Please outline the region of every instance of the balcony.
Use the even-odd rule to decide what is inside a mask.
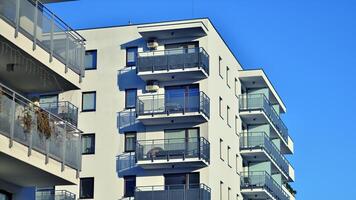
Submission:
[[[276,181],[266,172],[261,171],[261,172],[256,171],[253,172],[245,172],[241,173],[241,180],[240,178],[241,184],[241,192],[244,196],[245,198],[250,199],[254,199],[258,200],[262,199],[281,200],[288,200],[290,199],[288,195]]]
[[[67,101],[58,101],[60,102],[41,103],[40,106],[42,108],[57,116],[66,121],[70,123],[75,126],[77,126],[78,120],[78,108],[71,103]]]
[[[136,148],[136,157],[138,165],[145,169],[169,168],[190,167],[195,167],[199,168],[207,166],[210,162],[210,144],[205,138],[201,137],[199,138],[178,138],[172,139],[150,140],[138,141]]]
[[[120,155],[118,155],[117,160],[117,169],[118,173],[122,173],[133,168],[137,166],[136,163],[136,157],[135,152],[128,152]]]
[[[210,200],[211,198],[211,189],[207,186],[204,184],[193,184],[189,185],[179,185],[157,186],[148,186],[136,187],[135,194],[135,200]]]
[[[117,120],[117,128],[118,128],[120,133],[122,133],[132,131],[145,131],[145,127],[137,118],[137,113],[135,109],[126,109],[118,113]]]
[[[163,81],[176,80],[197,80],[207,78],[209,75],[209,56],[205,50],[201,46],[200,48],[196,48],[174,49],[154,51],[143,52],[139,53],[137,63],[137,73],[142,79],[146,81],[151,80]]]
[[[248,124],[257,124],[270,123],[275,130],[272,134],[274,133],[280,137],[285,145],[288,152],[291,153],[293,150],[292,142],[288,134],[288,129],[269,101],[264,94],[247,94],[249,95],[244,94],[239,96],[239,105],[240,115],[243,121]]]
[[[2,19],[15,29],[15,38],[21,33],[31,41],[33,42],[33,51],[38,46],[47,52],[51,62],[54,57],[65,65],[65,70],[70,69],[81,77],[84,76],[84,54],[85,50],[84,45],[84,38],[75,31],[42,4],[38,1],[32,0],[0,0],[0,18]]]
[[[145,125],[156,125],[178,123],[200,123],[207,122],[210,117],[210,99],[202,90],[199,94],[188,96],[183,93],[169,98],[163,94],[138,96],[137,101],[137,119],[141,121]]]
[[[265,132],[250,132],[246,133],[240,133],[240,152],[245,160],[254,162],[271,161],[274,167],[273,169],[278,171],[283,174],[287,181],[292,181],[294,177],[289,174],[289,169],[291,166],[287,159],[285,157],[270,139]]]
[[[81,131],[68,122],[53,114],[37,106],[32,102],[19,94],[6,87],[1,84],[0,91],[0,146],[7,143],[9,148],[0,149],[0,162],[4,164],[5,173],[0,170],[1,178],[9,182],[18,181],[17,185],[27,185],[30,180],[34,182],[45,183],[42,179],[34,178],[31,174],[38,174],[38,177],[42,177],[48,181],[47,185],[57,185],[50,182],[55,180],[58,185],[67,184],[76,183],[76,179],[75,172],[79,173],[81,166]],[[11,167],[14,163],[21,169],[21,173],[15,172],[22,178],[18,179],[14,178],[11,174],[15,173]],[[74,169],[74,175],[56,174],[54,173],[63,172],[69,169],[68,173],[71,174]],[[44,165],[51,165],[54,167],[47,167]],[[47,173],[52,173],[51,177]],[[7,160],[2,162],[1,159]],[[66,180],[72,181],[70,183]]]
[[[54,190],[56,191],[50,190],[41,190],[36,192],[36,200],[76,200],[76,195],[68,191],[64,190]]]

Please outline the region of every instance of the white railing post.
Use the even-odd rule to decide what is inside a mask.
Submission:
[[[38,8],[39,10],[38,5],[39,4],[38,0],[35,0],[34,20],[33,29],[34,29],[33,32],[33,50],[37,49],[36,48],[37,38],[37,34],[38,18]]]
[[[10,131],[10,135],[9,139],[10,137],[9,145],[10,149],[13,145],[13,141],[15,128],[16,112],[16,96],[14,92],[13,91],[12,96],[11,110]]]
[[[52,13],[50,17],[51,20],[50,21],[51,25],[50,30],[50,56],[49,61],[52,62],[53,60],[54,43],[53,38],[54,40],[54,14]]]
[[[16,11],[15,26],[15,35],[14,35],[16,39],[18,36],[19,29],[20,23],[20,0],[16,0],[16,9],[15,13]]]
[[[64,131],[62,137],[63,137],[62,150],[62,158],[61,171],[64,171],[65,167],[66,147],[67,137],[66,139],[67,131],[67,124],[65,121],[64,127]]]

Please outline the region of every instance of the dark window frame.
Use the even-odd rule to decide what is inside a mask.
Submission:
[[[132,178],[134,178],[135,187],[134,188],[136,187],[137,183],[137,181],[136,176],[126,176],[122,177],[124,178],[124,197],[134,197],[135,189],[134,190],[132,195],[128,194],[128,188],[126,184],[128,181],[127,179]]]
[[[89,152],[87,153],[83,152],[83,149],[82,151],[82,155],[91,155],[95,154],[95,150],[96,150],[95,146],[96,144],[96,140],[95,133],[85,133],[87,134],[82,134],[82,140],[84,135],[84,137],[89,136],[93,136],[94,142],[93,143],[94,147],[93,148],[93,152]]]
[[[124,152],[126,153],[135,152],[136,150],[137,136],[137,132],[135,131],[127,131],[129,132],[125,132],[124,135]],[[135,142],[134,147],[136,147],[132,150],[128,150],[127,148],[127,144],[126,137],[128,134],[135,134]]]
[[[138,48],[137,46],[133,46],[131,47],[126,47],[126,67],[130,67],[138,65],[137,64],[138,52]],[[135,61],[133,62],[129,62],[128,59],[128,54],[130,49],[134,49],[136,50],[135,53]]]
[[[87,50],[85,51],[85,55],[86,57],[87,53],[91,52],[95,52],[95,67],[91,68],[86,68],[85,64],[84,62],[84,67],[85,71],[96,70],[97,70],[97,49],[93,49],[91,50]]]
[[[231,88],[229,82],[229,76],[230,72],[229,74],[230,69],[227,65],[226,67],[226,83],[229,88]]]
[[[223,149],[222,151],[223,145],[223,139],[220,138],[219,143],[219,149],[220,153],[219,151],[220,155],[220,159],[223,161],[225,161],[223,157]]]
[[[96,111],[96,107],[97,95],[96,91],[85,91],[87,92],[82,92],[82,99],[81,104],[82,102],[81,107],[81,112],[94,112]],[[92,93],[96,94],[94,96],[94,108],[92,109],[83,109],[84,97],[85,94],[92,94]]]
[[[231,127],[230,120],[230,114],[231,110],[230,106],[227,105],[226,110],[227,108],[226,113],[227,119],[226,117],[227,121],[226,119],[227,122],[227,124],[230,128]]]
[[[222,72],[222,68],[221,70],[222,66],[222,59],[219,55],[218,62],[219,60],[218,68],[219,72],[219,76],[223,79]]]
[[[125,109],[132,109],[136,108],[137,98],[137,88],[131,88],[129,89],[125,89]],[[128,91],[135,91],[135,102],[134,106],[128,106],[128,98],[127,100],[128,96],[127,98]]]
[[[222,110],[223,98],[221,97],[219,97],[219,114],[222,119],[224,119],[223,115],[222,114],[223,111]]]
[[[79,197],[81,199],[93,199],[94,197],[95,180],[94,177],[82,177],[84,178],[80,178]],[[92,195],[89,197],[83,197],[82,194],[82,180],[92,180]]]

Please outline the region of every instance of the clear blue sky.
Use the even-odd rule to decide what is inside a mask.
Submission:
[[[294,140],[296,152],[291,161],[296,170],[297,182],[292,185],[298,190],[297,199],[302,200],[317,200],[346,199],[350,200],[355,197],[356,183],[356,128],[350,126],[356,123],[356,1],[350,0],[288,0],[194,0],[194,13],[191,0],[81,0],[77,2],[63,3],[50,6],[58,15],[75,28],[80,28],[127,24],[129,20],[134,23],[152,22],[166,20],[184,19],[194,17],[209,17],[218,29],[231,48],[235,53],[245,69],[263,67],[286,104],[288,111],[284,118]]]

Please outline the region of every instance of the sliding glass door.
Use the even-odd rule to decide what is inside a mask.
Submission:
[[[165,87],[165,98],[166,108],[167,113],[195,112],[199,112],[200,103],[199,102],[200,97],[199,86],[196,84],[192,85],[176,86]]]

